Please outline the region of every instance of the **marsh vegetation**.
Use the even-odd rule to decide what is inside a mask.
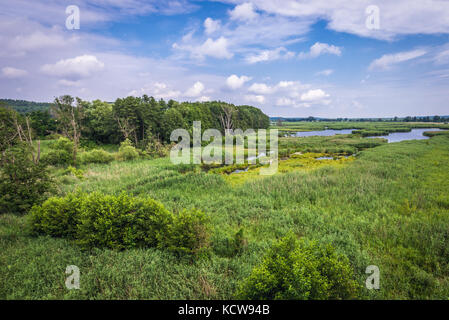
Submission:
[[[42,199],[28,214],[5,210],[0,216],[0,299],[185,299],[280,298],[309,299],[448,299],[449,292],[449,133],[441,131],[426,133],[431,139],[389,143],[383,138],[366,138],[359,134],[346,134],[333,136],[283,137],[279,139],[279,166],[277,174],[270,176],[258,175],[262,164],[234,166],[174,165],[167,156],[144,152],[128,141],[120,145],[79,145],[77,164],[72,163],[73,147],[69,140],[51,139],[40,142],[42,161],[46,163],[54,187],[45,203]],[[81,290],[67,290],[64,285],[66,265],[77,265],[81,271]],[[377,265],[381,273],[381,290],[365,289],[367,265]],[[295,123],[296,128],[317,130],[317,123]],[[358,123],[359,127],[368,128],[373,124]],[[406,124],[411,128],[422,124]],[[396,131],[398,124],[389,124]]]

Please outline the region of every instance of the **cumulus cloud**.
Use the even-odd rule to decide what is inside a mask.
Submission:
[[[237,5],[233,10],[229,11],[230,18],[233,20],[239,20],[244,21],[251,20],[255,19],[258,15],[255,11],[254,9],[254,5],[251,3],[246,2],[240,5]]]
[[[263,104],[265,101],[265,97],[262,95],[245,95],[245,100],[249,102],[255,103],[259,103]]]
[[[181,92],[180,91],[171,89],[166,83],[160,82],[154,82],[156,83],[149,84],[145,86],[138,90],[133,90],[127,95],[136,96],[141,96],[145,94],[151,96],[152,96],[157,99],[174,99],[178,98],[181,94]]]
[[[209,35],[215,32],[220,29],[220,20],[213,20],[213,19],[208,17],[204,22],[205,33]]]
[[[282,92],[283,96],[276,98],[276,106],[285,106],[297,108],[304,107],[308,108],[314,105],[329,105],[331,102],[330,95],[325,92],[321,89],[310,89],[306,91],[303,90],[310,87],[310,85],[306,85],[295,82],[286,82],[290,85],[282,87],[285,88],[290,88],[289,91],[285,90]]]
[[[297,81],[281,80],[277,84],[269,85],[265,83],[253,83],[247,90],[253,94],[245,96],[245,100],[260,103],[266,103],[264,104],[272,103],[272,105],[298,108],[303,107],[310,107],[314,105],[329,105],[331,102],[329,94],[320,89],[311,89],[311,84],[305,84]]]
[[[325,43],[316,42],[315,44],[311,46],[309,52],[305,52],[307,53],[301,52],[298,57],[302,59],[307,58],[315,58],[321,55],[326,54],[341,56],[341,48],[336,46]]]
[[[59,77],[76,78],[84,78],[92,76],[95,73],[101,71],[104,67],[104,63],[98,60],[96,56],[90,55],[83,55],[73,58],[64,60],[60,60],[54,64],[47,64],[41,67],[41,71],[46,74]]]
[[[191,56],[196,59],[204,59],[204,57],[208,56],[221,59],[229,59],[233,57],[233,53],[229,51],[228,45],[229,45],[228,41],[225,37],[221,37],[215,40],[208,38],[205,42],[200,45],[190,45],[191,38],[184,37],[183,40],[184,44],[180,45],[176,43],[173,44],[173,48],[190,52]]]
[[[253,83],[248,89],[248,91],[258,94],[270,94],[274,92],[275,90],[275,88],[271,87],[264,83]]]
[[[208,96],[202,96],[197,99],[196,100],[196,101],[201,102],[206,102],[211,101],[211,98]]]
[[[293,53],[288,52],[284,47],[304,40],[303,36],[310,30],[310,21],[306,19],[296,19],[268,14],[259,14],[255,12],[255,7],[248,2],[236,6],[230,13],[229,19],[215,20],[208,18],[203,22],[204,32],[198,32],[198,26],[192,26],[187,33],[183,35],[182,39],[173,43],[172,48],[176,50],[175,57],[179,59],[186,58],[185,53],[189,54],[188,58],[202,60],[208,57],[224,58],[229,59],[235,56],[243,56],[246,62],[254,63],[292,57]]]
[[[293,81],[280,81],[277,86],[280,88],[287,88],[291,87],[295,85],[295,82]]]
[[[386,70],[390,69],[393,65],[397,64],[414,59],[415,59],[424,55],[428,52],[423,49],[417,49],[415,50],[409,51],[383,55],[382,57],[375,60],[369,65],[369,70]]]
[[[20,78],[25,76],[29,73],[25,70],[12,67],[5,67],[3,68],[2,69],[2,75],[7,78]]]
[[[229,88],[234,90],[242,87],[246,82],[251,80],[251,77],[245,76],[243,75],[239,77],[237,75],[233,74],[226,79],[226,83]]]
[[[292,99],[284,97],[281,97],[277,99],[276,104],[278,106],[295,106],[296,104],[296,102]]]
[[[272,61],[280,59],[286,59],[291,58],[296,54],[292,52],[283,47],[282,47],[271,50],[262,50],[257,53],[257,54],[246,56],[245,61],[251,64],[267,61]]]
[[[327,105],[327,99],[329,96],[329,94],[325,93],[323,90],[319,89],[313,89],[315,90],[310,90],[306,92],[301,95],[301,101],[313,103],[320,102],[326,103]]]
[[[188,97],[197,97],[201,95],[205,88],[203,83],[199,81],[196,81],[193,86],[188,89],[185,93],[185,96]]]

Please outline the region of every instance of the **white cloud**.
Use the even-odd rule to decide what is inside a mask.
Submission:
[[[313,92],[305,95],[303,101],[300,96],[304,95],[304,91],[310,88],[310,84],[303,84],[298,81],[285,81],[280,81],[275,85],[270,86],[264,83],[255,83],[251,85],[247,90],[257,95],[264,95],[264,102],[267,101],[266,96],[275,104],[279,106],[290,106],[297,107],[301,106],[301,103],[307,102],[307,98],[314,94]],[[327,93],[323,98],[327,98],[328,97]],[[255,99],[254,97],[251,98]]]
[[[306,53],[302,52],[299,54],[299,58],[303,59],[306,58],[315,58],[321,55],[326,54],[341,56],[341,48],[336,46],[325,43],[316,42],[315,44],[311,46],[309,52]]]
[[[270,94],[274,92],[275,90],[275,88],[269,86],[263,83],[253,83],[248,89],[248,91],[258,94]]]
[[[77,37],[72,37],[64,38],[61,34],[53,33],[44,33],[40,31],[36,31],[32,33],[25,35],[18,35],[14,37],[10,45],[17,50],[28,51],[36,50],[41,48],[45,48],[60,47],[66,46],[68,41],[71,42],[77,41]]]
[[[316,73],[315,75],[320,76],[331,76],[329,75],[333,74],[334,70],[330,69],[325,69],[327,70],[323,70]]]
[[[390,69],[393,65],[421,57],[427,53],[427,51],[422,49],[418,49],[410,51],[401,52],[394,54],[387,54],[382,56],[382,57],[375,60],[369,65],[369,70],[377,70],[375,69],[385,70]]]
[[[233,10],[229,11],[230,18],[233,20],[239,20],[244,21],[251,20],[255,19],[258,15],[254,10],[254,7],[252,3],[247,2],[240,5],[237,5]]]
[[[187,44],[183,44],[179,45],[176,43],[173,44],[173,48],[190,52],[191,56],[196,59],[204,59],[205,56],[208,56],[221,59],[229,59],[233,57],[233,53],[229,52],[228,45],[229,45],[228,41],[225,37],[221,37],[215,40],[208,38],[205,42],[200,45],[191,45],[187,43],[191,42],[191,38],[187,39],[185,36],[182,41]]]
[[[258,103],[259,103],[263,104],[265,101],[265,97],[262,95],[245,95],[245,100],[249,102]]]
[[[322,54],[331,54],[339,56],[341,55],[341,48],[337,47],[338,46],[331,45],[324,43],[316,42],[310,49],[310,53],[312,57],[316,57]]]
[[[211,101],[211,98],[208,96],[203,96],[199,97],[196,101],[201,102],[206,102]]]
[[[201,55],[205,55],[217,58],[220,58],[229,59],[233,57],[232,53],[228,51],[228,40],[223,37],[218,38],[220,39],[215,40],[215,41],[211,39],[207,39],[205,43],[199,48],[198,53]]]
[[[196,81],[192,87],[191,87],[186,91],[185,96],[190,97],[197,97],[201,95],[205,88],[203,83],[199,81]]]
[[[311,102],[318,101],[328,97],[330,96],[324,92],[324,91],[320,89],[316,89],[314,90],[310,90],[300,96],[302,101]]]
[[[280,81],[277,86],[280,88],[286,88],[291,87],[296,83],[293,81]]]
[[[166,99],[166,100],[179,98],[178,97],[182,94],[181,93],[180,91],[171,89],[168,85],[162,82],[154,82],[156,83],[149,84],[138,90],[133,90],[127,95],[136,96],[141,96],[145,94],[152,96],[157,99]]]
[[[29,73],[25,70],[12,67],[5,67],[3,68],[2,69],[2,75],[7,78],[20,78],[25,76]]]
[[[246,62],[252,64],[260,62],[277,60],[280,59],[285,59],[292,58],[295,54],[292,52],[283,47],[281,47],[276,49],[270,50],[263,50],[254,55],[250,55],[245,58]]]
[[[208,17],[204,22],[205,33],[209,35],[215,32],[220,29],[220,20],[213,20],[213,19]]]
[[[292,106],[296,105],[296,102],[292,99],[284,97],[282,97],[277,99],[276,104],[278,106]]]
[[[251,80],[251,77],[248,77],[243,75],[239,77],[237,75],[233,74],[226,79],[226,83],[228,87],[234,90],[242,87],[245,83],[246,82]]]
[[[82,78],[89,77],[95,73],[101,71],[104,67],[104,63],[98,60],[96,56],[90,55],[83,55],[73,58],[64,60],[60,60],[54,64],[47,64],[41,67],[41,71],[49,75],[61,77],[76,78]]]
[[[437,0],[416,1],[404,0],[387,0],[365,1],[341,0],[337,1],[321,0],[286,0],[281,2],[268,0],[252,0],[259,11],[271,14],[302,19],[309,19],[311,24],[323,19],[328,21],[327,28],[340,32],[346,32],[365,37],[390,40],[398,35],[417,34],[430,34],[449,33],[449,2]],[[377,4],[380,10],[380,30],[366,28],[367,15],[365,11],[366,7],[372,4]]]
[[[298,82],[284,82],[284,87],[276,86],[279,88],[284,88],[283,92],[280,92],[281,96],[276,99],[276,106],[285,106],[290,107],[299,108],[303,107],[308,108],[314,105],[329,105],[332,101],[329,99],[330,95],[325,92],[321,89],[313,89],[307,90],[311,85],[302,84]]]

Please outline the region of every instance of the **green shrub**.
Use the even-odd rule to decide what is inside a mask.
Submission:
[[[47,196],[51,188],[51,180],[44,164],[35,164],[31,158],[31,154],[25,145],[18,145],[3,152],[0,157],[1,168],[0,171],[0,213],[17,213],[22,214],[27,212],[33,205],[42,203]]]
[[[68,165],[73,163],[73,151],[74,146],[73,142],[66,138],[61,138],[49,144],[50,151],[42,156],[42,162],[51,165]]]
[[[81,194],[70,194],[63,198],[59,197],[51,197],[40,206],[34,206],[30,212],[29,221],[30,226],[33,233],[36,234],[48,235],[56,237],[60,237],[75,238],[77,231],[77,226],[84,198]]]
[[[118,196],[106,195],[97,192],[89,194],[80,193],[70,194],[63,198],[54,197],[48,200],[41,206],[37,206],[32,209],[30,220],[31,231],[35,234],[44,234],[75,239],[78,244],[85,248],[102,247],[114,249],[123,249],[139,247],[155,247],[164,248],[181,253],[196,254],[204,251],[208,244],[208,220],[204,213],[195,210],[184,211],[176,216],[166,210],[162,204],[150,198],[135,198],[123,193]]]
[[[89,151],[81,153],[79,158],[81,163],[86,164],[91,163],[95,163],[104,164],[112,162],[114,159],[114,155],[108,152],[101,149],[96,149]]]
[[[309,242],[302,240],[298,241],[295,235],[291,234],[282,239],[271,248],[261,264],[253,269],[252,273],[242,284],[236,295],[241,299],[296,299],[300,300],[315,299],[345,299],[356,298],[358,294],[358,284],[353,278],[353,272],[346,257],[336,253],[334,248],[329,245],[325,246],[320,246],[314,242]]]
[[[86,197],[80,217],[80,222],[78,226],[77,243],[84,247],[104,247],[116,249],[121,249],[137,247],[156,247],[162,235],[167,232],[167,228],[171,221],[171,214],[159,203],[151,199],[142,199],[131,197],[124,193],[118,196],[104,195],[97,193],[92,193]]]
[[[135,147],[133,147],[129,139],[126,139],[126,140],[122,142],[119,148],[118,157],[119,160],[131,160],[135,159],[139,157],[139,154]]]
[[[208,248],[209,244],[209,221],[204,212],[194,209],[189,211],[184,210],[176,215],[174,215],[173,222],[169,225],[167,234],[162,239],[160,246],[179,253],[198,254],[205,252]]]

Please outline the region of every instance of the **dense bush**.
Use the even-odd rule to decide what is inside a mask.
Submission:
[[[79,219],[80,213],[82,209],[83,199],[80,194],[70,194],[63,198],[57,197],[53,197],[44,202],[41,206],[34,206],[30,212],[29,221],[32,231],[36,234],[44,234],[56,237],[60,237],[75,238],[77,233],[77,226]]]
[[[329,245],[321,246],[315,243],[302,240],[298,241],[295,235],[291,234],[282,239],[271,248],[261,264],[254,268],[249,278],[244,281],[237,294],[239,298],[248,299],[298,299],[302,300],[313,299],[348,299],[357,297],[358,289],[358,284],[353,278],[353,272],[346,257],[336,253],[334,248]]]
[[[92,163],[98,163],[103,164],[112,162],[114,159],[114,155],[104,150],[100,149],[93,149],[95,150],[87,151],[82,153],[79,158],[81,163],[85,164]]]
[[[0,173],[0,213],[17,213],[21,214],[25,213],[35,204],[41,203],[46,197],[51,186],[51,182],[46,167],[42,164],[35,164],[31,158],[31,154],[25,145],[20,144],[3,152],[0,159],[1,166]]]
[[[142,199],[131,197],[123,193],[119,196],[103,195],[97,193],[93,193],[85,197],[78,227],[77,242],[84,247],[105,247],[119,249],[138,247],[156,247],[162,235],[167,232],[167,228],[171,221],[171,214],[159,203],[151,199]]]
[[[73,155],[74,145],[72,141],[67,138],[62,137],[57,140],[49,145],[50,151],[42,156],[42,161],[47,164],[52,165],[68,165],[73,163]]]
[[[174,215],[173,222],[169,225],[167,234],[164,237],[161,243],[161,247],[166,247],[170,250],[181,253],[196,254],[203,252],[208,248],[209,230],[209,222],[206,216],[203,212],[196,210],[184,210],[176,215]]]
[[[121,160],[131,160],[135,159],[139,157],[139,154],[136,148],[132,146],[131,140],[127,139],[121,143],[120,146],[118,154],[118,159]]]
[[[78,193],[69,195],[63,198],[54,197],[48,200],[41,206],[32,208],[30,222],[32,231],[36,234],[44,234],[75,239],[78,244],[85,248],[102,247],[117,249],[124,249],[138,247],[153,247],[166,248],[176,252],[198,254],[207,247],[208,239],[208,232],[207,219],[204,213],[195,210],[182,212],[178,215],[174,215],[165,209],[163,205],[151,198],[135,198],[123,193],[118,196],[106,195],[96,192],[90,194]]]

